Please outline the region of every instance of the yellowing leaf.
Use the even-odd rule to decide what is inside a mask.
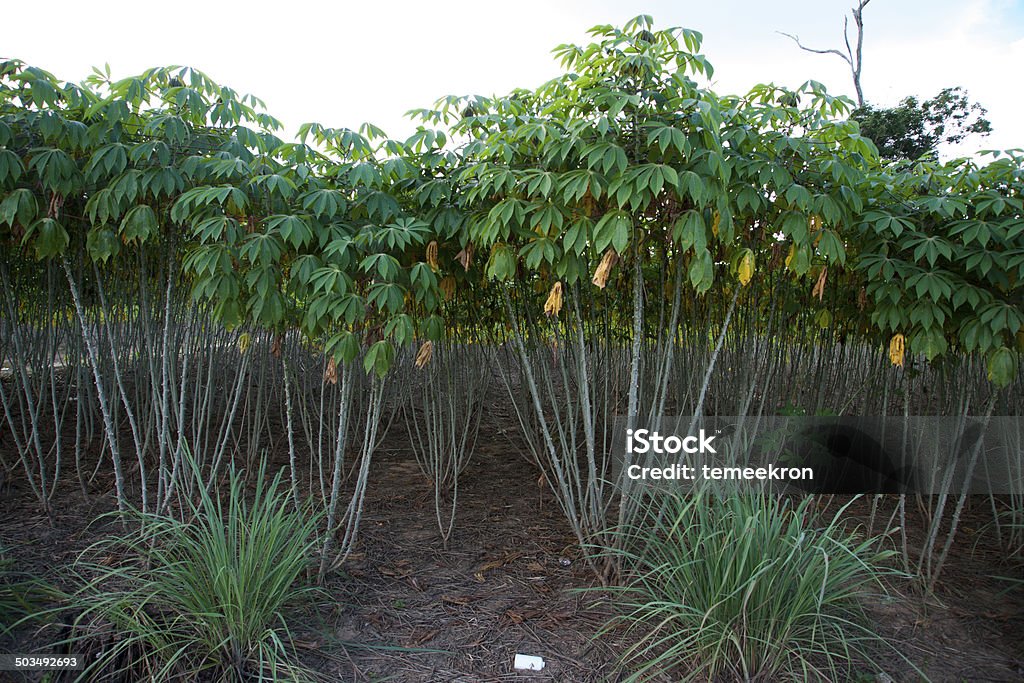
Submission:
[[[431,269],[436,272],[439,268],[438,259],[438,245],[436,240],[429,243],[426,250],[426,260]]]
[[[905,347],[905,340],[903,334],[897,334],[891,338],[889,348],[889,357],[892,364],[900,367],[904,366]]]
[[[562,282],[556,281],[550,292],[544,307],[544,313],[548,316],[557,316],[562,308]]]
[[[742,286],[746,286],[750,281],[754,272],[755,266],[754,256],[751,250],[746,250],[740,261],[738,268],[738,278]]]

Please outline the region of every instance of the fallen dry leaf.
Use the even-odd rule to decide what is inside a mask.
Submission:
[[[442,595],[441,600],[445,603],[463,606],[470,604],[472,601],[472,599],[468,597]]]

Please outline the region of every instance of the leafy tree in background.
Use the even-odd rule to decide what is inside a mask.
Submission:
[[[970,102],[965,91],[959,87],[949,87],[942,90],[934,97],[923,102],[912,96],[905,97],[899,105],[889,109],[866,104],[853,111],[850,117],[860,123],[861,133],[874,141],[882,158],[893,160],[914,160],[924,157],[934,157],[939,144],[957,144],[973,134],[986,135],[991,131],[991,123],[984,117],[987,112],[980,104]]]
[[[829,54],[837,56],[849,65],[856,95],[857,107],[851,114],[850,118],[860,123],[862,134],[874,141],[878,148],[880,157],[886,160],[916,160],[924,157],[935,158],[938,144],[957,144],[972,134],[987,135],[991,130],[990,122],[984,117],[987,112],[980,104],[969,102],[965,91],[958,86],[944,88],[935,97],[920,104],[915,96],[905,97],[898,106],[890,108],[875,107],[865,100],[861,79],[863,67],[863,10],[871,0],[859,0],[858,5],[850,10],[857,30],[852,48],[850,39],[848,18],[844,18],[844,37],[845,51],[838,49],[818,49],[805,46],[796,35],[778,32],[791,39],[802,50],[816,54]]]

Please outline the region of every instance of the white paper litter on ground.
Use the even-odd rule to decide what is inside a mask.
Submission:
[[[533,670],[538,671],[543,669],[545,665],[543,658],[536,656],[527,655],[516,653],[514,660],[514,668],[518,670]]]

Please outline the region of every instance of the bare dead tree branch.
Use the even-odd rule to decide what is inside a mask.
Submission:
[[[863,38],[863,10],[872,0],[859,0],[857,7],[852,8],[851,12],[856,26],[856,50],[851,48],[848,30],[848,17],[844,17],[844,28],[843,33],[846,53],[834,48],[824,49],[811,48],[802,44],[798,36],[780,31],[777,32],[793,40],[800,49],[816,54],[830,54],[838,56],[849,65],[857,97],[858,106],[863,107],[865,102],[861,85]]]

